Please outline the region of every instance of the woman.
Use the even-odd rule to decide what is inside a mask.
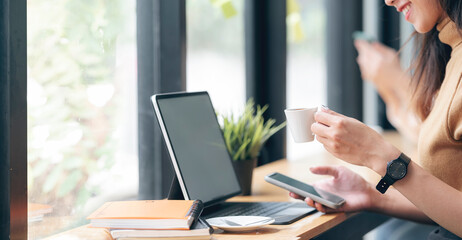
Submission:
[[[385,0],[386,4],[394,7],[405,15],[406,20],[413,24],[417,32],[424,34],[421,50],[417,59],[411,83],[413,108],[422,121],[418,143],[418,156],[421,167],[413,161],[408,162],[408,158],[374,131],[360,122],[324,108],[315,115],[316,122],[311,127],[318,141],[331,153],[336,157],[354,164],[368,167],[384,177],[380,183],[375,186],[366,182],[362,178],[343,167],[326,166],[311,168],[312,173],[334,176],[333,178],[316,183],[317,186],[340,195],[348,201],[339,211],[372,210],[420,222],[434,222],[443,227],[430,235],[428,239],[457,239],[462,236],[462,89],[460,82],[462,74],[462,0]],[[306,198],[308,205],[316,207],[319,211],[326,212],[334,211]],[[393,184],[394,188],[387,189],[388,184]],[[295,194],[291,193],[292,197],[301,198]]]

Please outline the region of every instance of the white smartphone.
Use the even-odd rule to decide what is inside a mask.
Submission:
[[[354,40],[364,40],[370,43],[375,42],[378,40],[374,37],[373,36],[361,31],[356,31],[354,32],[353,32],[352,36]]]
[[[276,172],[275,172],[265,176],[265,181],[290,191],[304,197],[308,197],[317,202],[323,205],[334,209],[338,208],[344,204],[345,200],[337,195],[318,189],[310,185]]]

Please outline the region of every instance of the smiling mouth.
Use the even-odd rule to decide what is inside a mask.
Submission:
[[[406,20],[410,19],[409,18],[409,14],[411,6],[411,4],[406,5],[402,10],[403,15],[404,14]]]

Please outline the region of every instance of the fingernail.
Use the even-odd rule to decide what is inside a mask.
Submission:
[[[316,113],[321,112],[321,111],[325,112],[330,109],[326,106],[324,105],[319,105],[317,110]]]

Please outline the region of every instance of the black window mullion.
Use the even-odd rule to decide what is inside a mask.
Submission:
[[[166,197],[173,177],[173,173],[170,160],[163,141],[161,132],[154,114],[150,98],[153,94],[186,90],[186,20],[185,0],[137,0],[137,32],[138,66],[138,106],[139,160],[139,199],[157,199]]]
[[[358,66],[355,60],[357,54],[353,44],[352,34],[354,31],[362,29],[362,0],[341,1],[335,0],[326,0],[327,8],[327,102],[328,106],[332,109],[362,121],[362,82]]]
[[[27,239],[27,75],[26,6],[26,0],[3,0],[1,4],[0,47],[0,99],[2,102],[0,105],[0,125],[2,134],[0,140],[0,235],[0,239]]]
[[[287,51],[286,28],[286,0],[252,0],[250,1],[245,1],[245,40],[246,62],[246,94],[247,98],[253,97],[256,103],[262,106],[269,103],[269,107],[265,114],[265,118],[274,118],[278,124],[285,121],[284,110],[286,106],[286,71]],[[286,157],[285,135],[285,131],[280,131],[270,138],[262,150],[258,163],[260,165]]]
[[[397,50],[400,48],[400,14],[393,8],[383,5],[380,9],[381,19],[384,19],[378,23],[379,35],[379,41],[388,46]],[[385,129],[395,129],[388,120],[386,113],[386,107],[384,101],[378,94],[377,97],[379,99],[378,110],[378,124]]]

